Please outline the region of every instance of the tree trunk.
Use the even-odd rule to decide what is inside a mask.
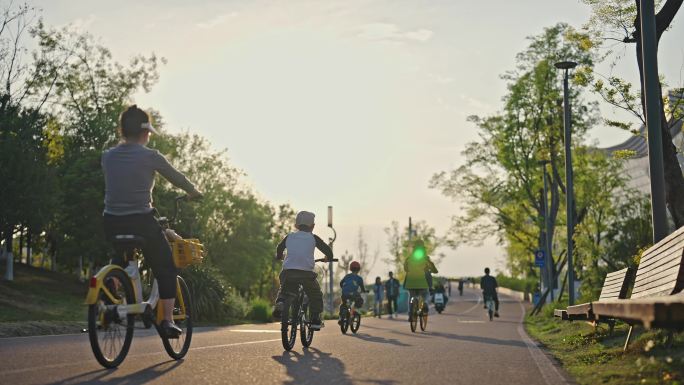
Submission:
[[[13,240],[13,226],[10,226],[5,233],[5,251],[6,263],[5,280],[12,281],[14,277],[13,270],[13,257],[12,250],[13,244],[12,246]]]
[[[24,238],[24,227],[20,225],[19,230],[19,242],[18,259],[18,263],[21,263],[23,258]]]
[[[29,226],[27,229],[26,239],[27,238],[26,242],[27,246],[27,265],[31,266],[32,264],[32,236],[31,229]]]
[[[669,123],[666,119],[663,102],[661,100],[659,108],[661,117],[661,129],[663,153],[666,204],[675,224],[675,227],[678,228],[684,225],[684,177],[677,158],[677,151],[672,139]],[[645,113],[645,92],[643,76],[642,44],[641,39],[640,0],[635,0],[637,8],[637,15],[635,19],[635,31],[633,35],[635,41],[637,59],[640,79],[642,111]],[[661,10],[656,16],[656,30],[658,41],[664,32],[669,26],[674,16],[677,12],[682,4],[682,0],[668,0]],[[659,83],[660,95],[662,95],[662,84]]]

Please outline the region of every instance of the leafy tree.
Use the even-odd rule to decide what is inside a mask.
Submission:
[[[103,150],[116,143],[118,135],[116,131],[118,116],[125,106],[131,103],[133,94],[140,90],[148,91],[157,78],[157,65],[159,61],[155,56],[133,58],[127,67],[114,61],[108,49],[95,43],[92,36],[67,30],[49,30],[40,25],[34,31],[44,52],[43,59],[50,58],[57,61],[43,66],[55,69],[55,80],[49,78],[35,87],[51,90],[47,111],[56,118],[54,125],[58,129],[62,150],[61,158],[57,162],[59,182],[56,190],[59,192],[61,209],[56,213],[54,233],[62,256],[61,262],[73,267],[75,260],[82,256],[97,264],[105,263],[110,248],[104,238],[101,219],[102,205],[104,197],[104,183],[100,162]]]
[[[465,164],[455,170],[435,174],[429,186],[439,189],[445,195],[461,202],[463,214],[454,217],[448,242],[455,247],[464,244],[478,245],[486,238],[495,236],[500,244],[506,244],[509,268],[514,275],[536,275],[536,270],[533,265],[533,253],[543,242],[545,234],[541,160],[547,161],[549,174],[548,200],[550,204],[551,232],[548,236],[557,250],[552,255],[560,256],[561,241],[556,239],[556,227],[562,223],[564,216],[561,208],[565,200],[562,107],[560,103],[562,96],[558,73],[553,64],[562,60],[575,60],[582,67],[591,67],[595,57],[590,47],[584,44],[577,31],[563,23],[546,29],[541,35],[531,37],[529,47],[517,55],[517,68],[502,77],[508,82],[508,94],[503,98],[504,106],[503,112],[487,117],[471,117],[470,121],[478,125],[481,140],[467,145],[463,153],[466,158]],[[581,87],[572,87],[571,93],[573,113],[573,146],[576,153],[586,131],[596,120],[596,107],[581,100]],[[592,202],[582,202],[582,161],[576,171],[579,176],[576,186],[576,223],[581,222],[586,206]]]
[[[15,230],[18,226],[22,235],[24,227],[28,229],[28,240],[31,241],[31,233],[39,233],[45,226],[51,207],[54,203],[54,193],[49,187],[54,181],[54,169],[49,162],[54,138],[42,129],[49,118],[40,110],[50,92],[41,94],[36,86],[38,80],[54,79],[53,74],[46,70],[40,59],[45,58],[41,53],[35,53],[33,61],[29,60],[28,50],[23,46],[23,40],[35,25],[37,18],[37,12],[32,6],[9,3],[0,9],[0,81],[2,85],[0,93],[0,177],[4,182],[0,184],[0,233],[7,250],[11,251]],[[9,269],[5,277],[13,279]],[[13,263],[12,258],[8,258],[8,264]]]
[[[44,135],[43,126],[46,120],[45,116],[32,109],[25,109],[10,102],[6,94],[0,103],[0,172],[0,203],[0,229],[2,229],[7,247],[11,247],[15,227],[27,227],[34,232],[39,232],[46,225],[49,212],[54,208],[55,200],[50,188],[55,181],[55,169],[48,164],[48,138]]]
[[[639,92],[634,92],[631,84],[616,76],[612,76],[605,79],[596,76],[591,71],[581,74],[585,82],[593,82],[594,90],[609,103],[631,113],[645,124],[645,114],[641,30],[640,0],[613,0],[607,1],[583,0],[584,3],[590,5],[593,13],[587,26],[595,35],[597,44],[609,40],[615,40],[628,44],[635,44],[636,57],[640,78]],[[659,107],[661,118],[661,127],[665,180],[665,190],[667,206],[677,228],[684,225],[684,177],[677,158],[677,150],[672,140],[670,129],[682,119],[681,105],[668,106],[666,102],[662,102]],[[657,44],[668,29],[682,5],[683,0],[667,0],[665,1],[656,1],[656,30]],[[628,123],[607,120],[607,124],[626,129],[632,129]],[[658,84],[660,94],[662,95],[662,80]],[[665,113],[669,109],[671,120]],[[605,56],[611,56],[612,52],[608,51]]]

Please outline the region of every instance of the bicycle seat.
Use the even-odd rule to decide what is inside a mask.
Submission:
[[[121,234],[112,236],[112,241],[116,249],[130,250],[136,248],[141,248],[145,246],[146,242],[145,238],[136,235],[124,234]]]

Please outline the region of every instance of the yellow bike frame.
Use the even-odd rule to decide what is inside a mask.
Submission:
[[[122,301],[114,296],[107,288],[104,284],[104,279],[112,270],[121,270],[128,278],[128,274],[124,269],[117,265],[110,264],[104,267],[90,279],[88,292],[84,303],[87,305],[92,305],[96,304],[100,290],[116,305],[122,305]],[[131,314],[140,314],[144,313],[147,304],[143,302],[143,298],[136,298],[135,303],[125,305],[127,312]],[[173,320],[182,320],[186,319],[186,309],[180,286],[177,282],[176,296],[180,306],[180,313],[173,316]],[[156,320],[159,324],[163,319],[163,310],[162,306],[157,306],[156,316]],[[134,289],[134,295],[137,295]]]
[[[114,304],[119,304],[122,302],[114,296],[109,291],[104,284],[103,280],[106,275],[111,271],[115,270],[119,270],[127,275],[124,269],[117,265],[110,264],[104,267],[90,279],[88,292],[86,296],[85,303],[87,305],[92,305],[96,303],[99,291],[102,290],[107,296]],[[138,300],[136,297],[136,303]]]

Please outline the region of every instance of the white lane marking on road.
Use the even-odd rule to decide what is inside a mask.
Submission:
[[[477,294],[476,293],[477,297],[477,303],[473,306],[467,310],[459,314],[464,314],[468,313],[473,310],[479,306],[482,298],[481,295]]]
[[[281,333],[281,331],[279,330],[258,329],[257,329],[241,329],[237,330],[230,330],[230,332],[249,333]]]
[[[0,371],[0,376],[12,374],[17,374],[42,370],[49,369],[70,367],[79,366],[83,366],[84,362],[76,362],[72,363],[66,363],[56,364],[37,366],[19,369],[4,371]],[[190,348],[191,351],[219,348],[265,343],[280,341],[282,339],[272,339],[268,340],[250,341],[244,342],[206,346]],[[157,351],[159,352],[154,352],[130,355],[125,358],[130,359],[136,357],[142,357],[163,354],[167,354],[163,351]]]
[[[218,345],[213,345],[193,348],[189,349],[191,350],[202,350],[220,348],[236,346],[245,345],[264,343],[272,342],[281,341],[281,339],[269,339],[271,340],[251,341],[243,342],[226,344]]]
[[[523,327],[524,322],[525,310],[521,302],[518,302],[521,309],[521,314],[520,323],[517,329],[521,338],[526,345],[531,356],[539,370],[544,380],[547,385],[572,384],[559,371],[556,366],[527,334]]]

